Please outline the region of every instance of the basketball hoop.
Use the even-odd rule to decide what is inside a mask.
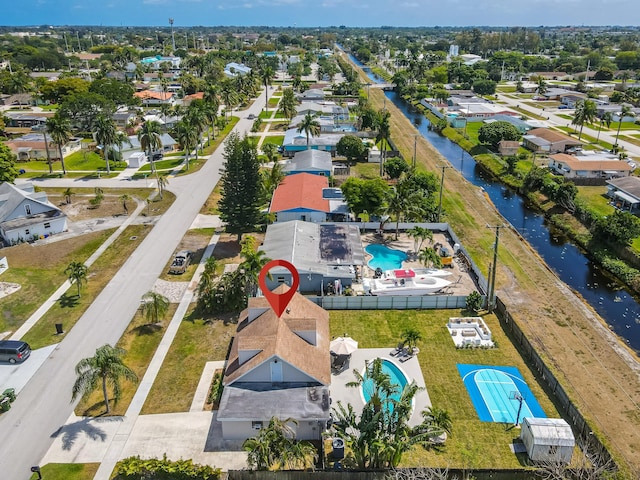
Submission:
[[[519,421],[522,408],[522,403],[523,405],[524,397],[518,392],[520,391],[511,391],[509,395],[509,399],[511,400],[515,400],[519,402],[519,405],[516,417],[515,425],[513,426],[518,427],[519,425]]]

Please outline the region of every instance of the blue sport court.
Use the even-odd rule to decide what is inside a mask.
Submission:
[[[546,418],[545,414],[516,367],[457,364],[458,370],[481,421],[501,423],[516,423],[516,418],[520,404],[522,398],[522,407],[518,421],[521,422],[524,417]]]

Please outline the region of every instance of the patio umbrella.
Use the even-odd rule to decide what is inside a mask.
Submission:
[[[330,342],[330,351],[337,355],[349,355],[356,351],[358,347],[358,342],[350,337],[339,337]]]

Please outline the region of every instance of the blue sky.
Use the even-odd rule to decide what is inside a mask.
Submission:
[[[360,26],[428,26],[439,25],[456,26],[477,25],[516,26],[563,25],[625,25],[640,18],[640,2],[636,0],[20,0],[13,4],[18,8],[4,8],[0,21],[1,25],[103,25],[107,26],[168,25],[168,17],[174,17],[176,26],[255,25],[308,27],[337,25]],[[11,0],[1,0],[0,4],[8,5]]]

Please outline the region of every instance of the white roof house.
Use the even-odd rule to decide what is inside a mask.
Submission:
[[[5,182],[0,185],[0,235],[3,241],[8,245],[47,237],[67,230],[67,218],[64,212],[49,202],[45,192],[36,192],[32,183],[26,183],[18,186]]]
[[[563,419],[541,418],[524,418],[520,437],[526,447],[529,458],[534,461],[545,462],[559,462],[570,463],[575,445],[575,439],[571,428],[567,422]]]
[[[234,62],[230,62],[224,67],[224,72],[227,77],[231,78],[235,77],[239,75],[246,75],[251,72],[251,68],[244,65],[245,64],[241,64]]]

